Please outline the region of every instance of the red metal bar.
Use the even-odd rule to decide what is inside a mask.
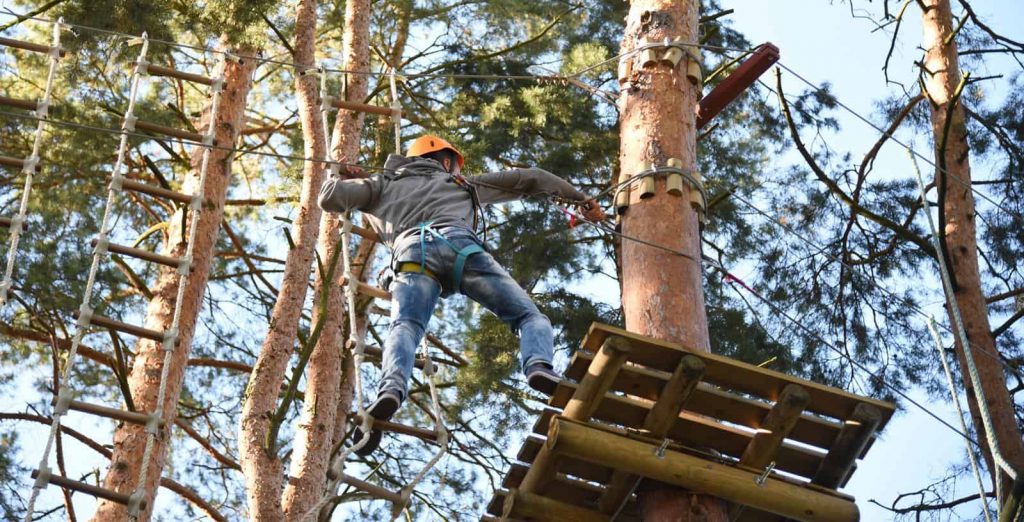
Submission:
[[[696,126],[698,130],[710,121],[736,98],[745,91],[765,72],[775,63],[779,60],[779,49],[771,43],[764,43],[732,73],[700,101],[697,112]]]

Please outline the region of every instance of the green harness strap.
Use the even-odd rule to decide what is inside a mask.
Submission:
[[[458,248],[446,238],[432,228],[432,222],[423,222],[418,225],[420,232],[421,259],[420,263],[421,273],[426,273],[425,262],[425,238],[427,232],[444,243],[457,253],[452,277],[453,290],[457,291],[461,291],[461,282],[466,261],[469,256],[485,251],[479,244],[473,243],[461,249]]]

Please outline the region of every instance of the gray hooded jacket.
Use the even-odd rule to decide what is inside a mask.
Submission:
[[[319,197],[319,206],[324,210],[337,212],[360,210],[369,216],[369,221],[384,243],[394,250],[402,236],[417,229],[418,224],[431,221],[437,228],[453,226],[472,230],[474,215],[473,199],[468,189],[457,184],[436,160],[425,158],[390,155],[385,164],[385,172],[365,179],[330,179],[322,186]],[[587,197],[564,180],[542,169],[530,168],[494,172],[465,178],[476,192],[480,205],[517,200],[529,196],[551,195],[574,201],[584,201]]]

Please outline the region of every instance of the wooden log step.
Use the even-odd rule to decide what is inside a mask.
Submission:
[[[171,68],[148,63],[145,70],[151,75],[156,76],[169,77],[210,86],[214,85],[214,79],[200,75],[181,71]]]
[[[340,109],[375,114],[390,117],[394,115],[394,111],[389,107],[353,102],[337,99],[332,99],[331,106]],[[397,115],[401,119],[401,111],[400,110]]]
[[[132,412],[116,408],[92,404],[75,400],[70,400],[68,404],[69,409],[121,421],[144,426],[149,422],[152,415],[138,412]],[[163,420],[157,420],[158,427],[162,429],[165,424]],[[57,403],[56,399],[52,402]]]
[[[704,381],[736,392],[750,394],[774,403],[787,384],[797,384],[805,388],[811,398],[808,411],[834,418],[841,421],[850,418],[858,404],[865,403],[875,406],[883,414],[879,426],[880,431],[895,411],[895,404],[856,395],[842,390],[734,360],[726,357],[695,350],[599,323],[593,323],[581,349],[587,352],[596,352],[608,336],[618,336],[628,338],[632,347],[630,362],[665,372],[672,372],[683,356],[689,354],[702,358],[707,368]]]
[[[109,243],[107,249],[109,252],[128,256],[146,261],[163,265],[174,268],[177,268],[181,263],[180,259],[155,253],[147,250]],[[91,242],[92,246],[96,246],[98,240],[94,239]]]
[[[389,501],[397,505],[404,505],[405,501],[402,497],[400,493],[391,491],[381,486],[345,474],[341,476],[341,481],[359,490],[367,493],[375,498]]]
[[[47,45],[32,43],[8,38],[0,37],[0,45],[24,50],[46,54],[51,51],[52,47]],[[67,53],[64,49],[60,49],[58,54],[62,57]]]
[[[5,156],[0,156],[0,165],[16,168],[23,168],[25,163],[24,159]]]
[[[18,99],[5,96],[0,96],[0,105],[18,108],[31,111],[37,110],[38,102],[34,100],[30,100]]]
[[[122,188],[124,189],[146,194],[152,196],[171,200],[187,204],[191,202],[193,196],[136,181],[126,179],[122,183]]]
[[[437,433],[433,430],[426,429],[383,420],[374,419],[373,428],[388,432],[415,437],[433,443],[437,443]],[[357,424],[361,424],[361,418],[356,411],[349,414]]]
[[[547,522],[578,521],[610,522],[610,517],[599,512],[539,495],[512,489],[505,497],[503,508],[503,518],[518,517]]]
[[[56,486],[74,491],[109,500],[124,505],[129,503],[131,495],[129,494],[120,493],[87,483],[74,480],[62,476],[50,474],[48,478],[47,482]],[[39,470],[33,470],[30,475],[34,479],[38,478],[39,474]],[[139,504],[140,510],[144,510],[147,502],[143,500]]]
[[[684,411],[675,420],[666,437],[684,446],[697,449],[712,448],[731,458],[739,459],[753,438],[753,433]],[[592,417],[597,420],[619,426],[635,428],[641,427],[654,403],[607,393]],[[813,477],[825,456],[825,452],[799,446],[787,441],[782,444],[777,454],[776,465],[778,469],[804,477]],[[575,391],[575,385],[562,382],[549,403],[552,407],[560,407],[568,403],[569,399]],[[534,430],[542,433],[546,431],[548,425],[539,423]]]
[[[149,339],[158,342],[162,342],[164,337],[163,332],[132,325],[99,315],[93,315],[89,323],[96,326],[126,333],[137,337]]]
[[[752,399],[705,383],[699,383],[688,403],[685,410],[754,429],[760,428],[764,418],[772,410],[772,405],[766,402]],[[612,386],[612,390],[648,400],[656,400],[664,387],[671,377],[670,373],[632,365],[625,365]],[[841,422],[828,420],[812,414],[802,413],[789,436],[792,440],[826,449],[835,441],[843,426]],[[593,355],[585,352],[576,352],[566,371],[566,377],[577,381],[584,375]]]
[[[854,522],[859,520],[859,512],[855,503],[848,498],[797,485],[771,477],[761,485],[757,483],[758,473],[675,451],[659,454],[657,445],[649,444],[565,418],[558,417],[552,425],[547,444],[555,454],[574,457],[679,486],[688,490],[713,496],[805,522]]]
[[[185,140],[192,141],[202,145],[203,138],[203,134],[196,132],[188,131],[158,124],[141,120],[135,121],[135,128],[139,130],[166,135]]]

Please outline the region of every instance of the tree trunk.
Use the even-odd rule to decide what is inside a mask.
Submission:
[[[322,212],[316,200],[323,181],[324,164],[319,161],[304,161],[299,213],[295,220],[292,235],[294,246],[288,254],[278,296],[271,316],[269,329],[249,381],[243,410],[240,443],[240,462],[246,482],[250,521],[278,521],[286,519],[281,495],[283,464],[276,447],[276,435],[272,431],[279,393],[296,341],[299,321],[305,302],[314,252]],[[321,161],[326,155],[326,143],[320,111],[319,75],[296,72],[295,85],[303,133],[304,157]],[[305,69],[314,68],[317,13],[316,0],[299,0],[296,13],[294,61]],[[318,422],[300,424],[299,434],[318,429]],[[315,403],[320,397],[307,391],[306,404]]]
[[[682,197],[667,194],[665,179],[658,177],[653,197],[641,200],[637,190],[632,191],[630,204],[620,224],[624,234],[686,253],[686,257],[626,239],[621,245],[622,297],[626,328],[631,331],[685,345],[698,350],[709,351],[707,320],[704,305],[700,256],[701,249],[698,216],[691,206],[687,188]],[[669,62],[657,62],[645,65],[642,52],[620,62],[620,162],[623,178],[642,171],[644,165],[666,166],[670,158],[680,158],[684,170],[694,172],[696,164],[696,90],[685,77],[685,58],[675,68]],[[685,42],[696,42],[699,4],[696,0],[632,0],[621,50],[627,51],[642,45],[644,40],[656,42],[678,38]],[[691,513],[703,513],[701,520],[726,521],[726,505],[720,500],[688,494],[677,488],[661,484],[647,484],[638,492],[645,521],[677,521]],[[659,59],[666,51],[662,49],[657,52]]]
[[[333,280],[324,280],[325,273],[316,273],[314,302],[320,304],[322,292],[327,291],[326,315],[322,317],[318,306],[314,306],[313,323],[323,321],[323,328],[311,355],[307,373],[306,397],[296,438],[290,473],[292,477],[284,491],[284,509],[290,521],[305,514],[324,494],[326,473],[334,443],[343,433],[351,403],[351,379],[342,379],[342,371],[345,335],[345,307],[340,285],[343,276],[339,252]],[[369,37],[370,7],[369,0],[346,1],[345,30],[343,37],[344,69],[354,71],[369,71]],[[358,163],[364,115],[342,110],[338,116],[331,145],[334,160],[344,163]],[[325,269],[336,254],[340,236],[340,220],[337,214],[323,213],[317,243]],[[362,103],[367,93],[367,74],[349,74],[346,79],[347,86],[344,99]]]
[[[966,123],[962,106],[955,97],[961,77],[959,69],[957,44],[952,36],[953,21],[949,0],[926,0],[923,16],[923,46],[926,52],[923,68],[926,92],[931,104],[931,116],[935,145],[936,164],[945,169],[949,175],[937,170],[935,180],[945,220],[939,226],[944,227],[946,250],[954,283],[954,298],[962,315],[965,332],[978,370],[981,390],[992,416],[994,431],[1002,453],[1015,469],[1024,470],[1024,446],[1015,420],[1013,403],[1007,389],[1005,376],[988,320],[986,302],[982,290],[977,253],[976,228]],[[983,435],[985,431],[974,395],[975,390],[969,377],[964,348],[957,337],[957,350],[974,425],[984,448],[984,454],[990,470],[994,470],[993,456]],[[1003,485],[1002,492],[1008,492],[1010,483],[1006,474],[1000,470],[998,476]],[[956,323],[950,314],[951,325]]]
[[[156,441],[151,462],[145,476],[147,506],[138,519],[145,522],[150,517],[157,484],[164,466],[170,430],[173,425],[197,318],[212,262],[215,244],[231,173],[232,155],[229,150],[214,149],[211,153],[205,186],[201,188],[205,197],[193,251],[192,269],[182,303],[178,339],[168,372],[164,402],[156,405],[164,359],[161,343],[145,340],[139,341],[136,347],[136,357],[128,380],[135,406],[141,411],[151,412],[161,407],[167,422]],[[253,59],[245,59],[240,63],[227,61],[224,70],[225,86],[215,123],[217,143],[229,146],[235,143],[243,122],[244,110],[255,64]],[[122,424],[115,430],[113,454],[104,482],[106,488],[130,494],[136,487],[147,436],[144,427],[133,424]],[[179,279],[174,269],[162,269],[153,290],[153,297],[149,304],[145,322],[146,328],[163,331],[171,327]],[[162,250],[163,255],[182,257],[188,247],[183,240],[187,235],[180,214],[170,220],[169,237]],[[92,520],[97,521],[124,520],[128,518],[125,506],[101,499]],[[196,147],[191,156],[192,171],[184,179],[183,192],[197,193],[203,148]],[[209,128],[211,106],[207,103],[200,121],[195,126],[200,129]],[[253,56],[253,51],[237,51],[241,56]]]

